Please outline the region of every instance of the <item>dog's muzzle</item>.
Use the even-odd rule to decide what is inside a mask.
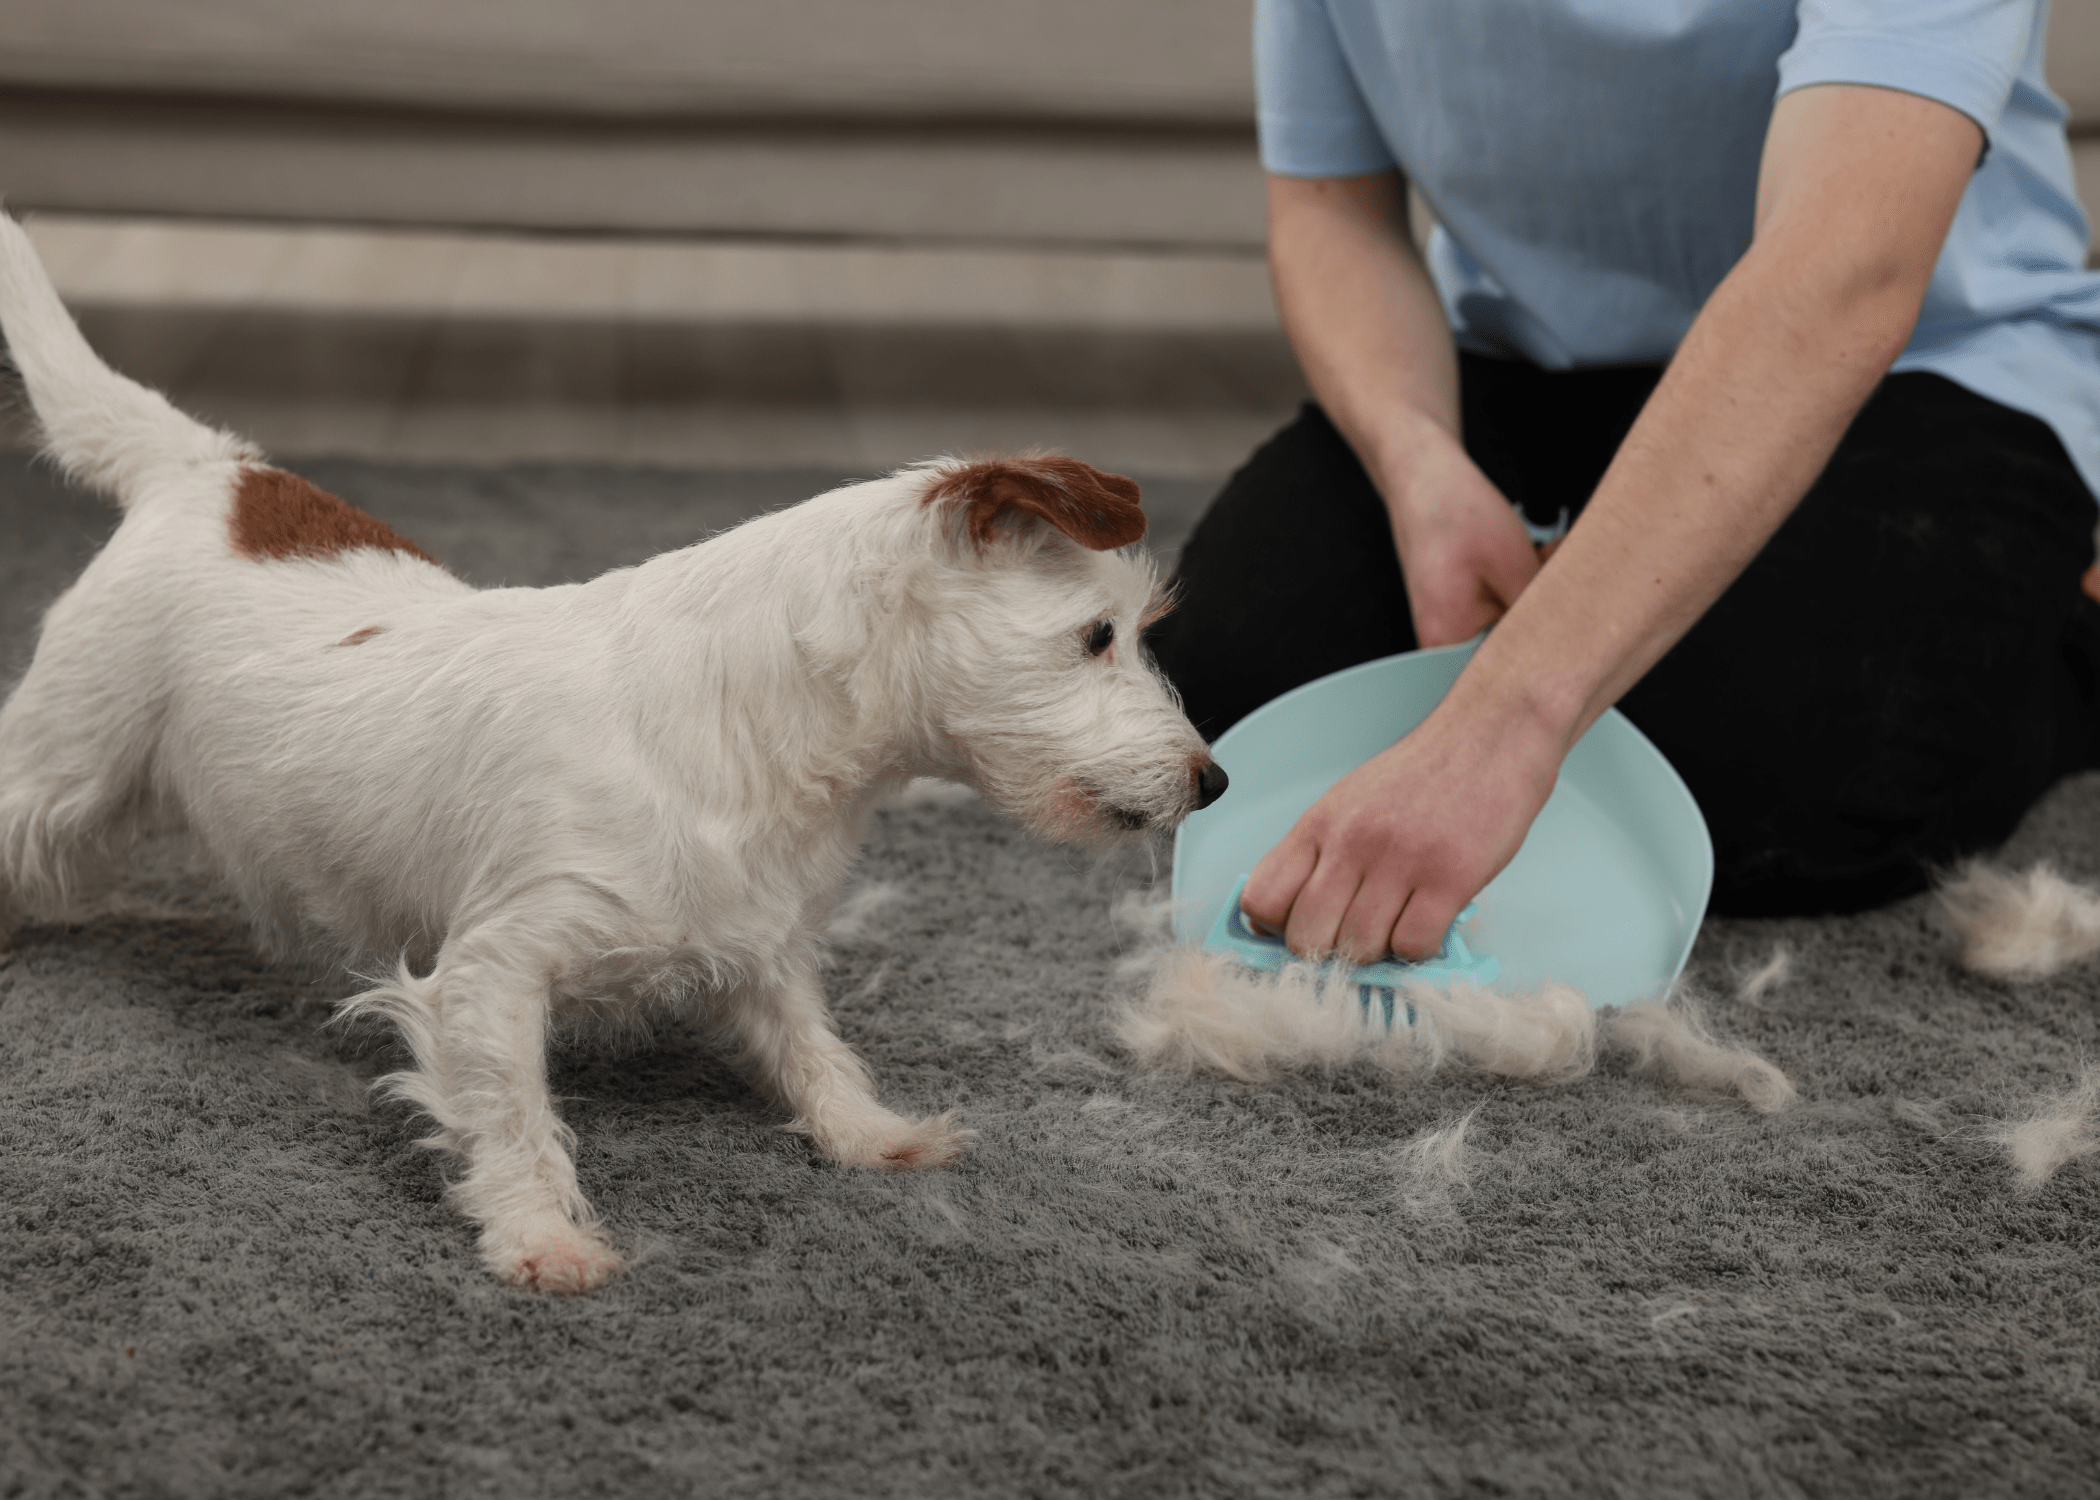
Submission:
[[[1214,803],[1228,790],[1229,780],[1226,772],[1213,760],[1206,757],[1195,769],[1194,774],[1197,791],[1196,808],[1201,811]]]

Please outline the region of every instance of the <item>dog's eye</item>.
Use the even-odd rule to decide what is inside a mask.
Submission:
[[[1114,626],[1111,620],[1102,620],[1091,627],[1086,638],[1086,649],[1091,655],[1099,656],[1106,652],[1114,642]]]

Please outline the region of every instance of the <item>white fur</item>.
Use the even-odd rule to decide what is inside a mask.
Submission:
[[[113,492],[126,512],[115,536],[47,615],[33,664],[0,713],[0,916],[64,909],[86,862],[154,825],[188,825],[274,948],[312,947],[389,976],[343,1007],[398,1026],[415,1064],[388,1082],[438,1122],[433,1142],[462,1158],[456,1201],[481,1224],[483,1256],[505,1280],[549,1290],[588,1290],[619,1266],[580,1190],[545,1078],[547,1038],[557,1024],[689,1006],[738,1037],[748,1069],[827,1158],[894,1170],[946,1164],[967,1140],[947,1115],[910,1120],[879,1105],[866,1068],[834,1030],[818,980],[818,944],[871,804],[922,775],[968,784],[998,811],[1054,837],[1100,842],[1174,824],[1194,806],[1206,749],[1135,642],[1156,581],[1142,556],[1087,550],[1030,512],[1008,506],[984,541],[927,492],[959,465],[942,460],[841,490],[583,585],[479,591],[405,552],[363,548],[324,558],[255,561],[230,545],[230,500],[256,450],[180,416],[164,399],[109,371],[79,337],[17,225],[0,217],[0,319],[53,456],[75,477]],[[1123,646],[1089,655],[1088,627],[1109,618]],[[845,929],[873,917],[866,904],[841,913]]]
[[[1723,1042],[1714,1036],[1700,1011],[1687,999],[1667,1003],[1650,1001],[1627,1006],[1612,1016],[1606,1031],[1609,1046],[1632,1053],[1634,1068],[1682,1086],[1735,1093],[1759,1113],[1775,1113],[1787,1107],[1797,1097],[1793,1085],[1780,1070],[1743,1045]]]
[[[1643,1003],[1599,1014],[1570,986],[1549,983],[1522,995],[1459,983],[1446,992],[1427,985],[1410,986],[1402,996],[1414,1019],[1388,1027],[1381,1011],[1368,1013],[1346,968],[1299,963],[1272,974],[1254,971],[1225,955],[1167,943],[1131,961],[1150,973],[1145,992],[1117,1016],[1116,1034],[1142,1064],[1180,1072],[1212,1072],[1255,1082],[1285,1068],[1367,1061],[1394,1071],[1433,1069],[1450,1060],[1477,1072],[1540,1084],[1569,1082],[1592,1071],[1600,1046],[1632,1053],[1633,1067],[1679,1085],[1733,1092],[1762,1113],[1784,1109],[1796,1095],[1784,1073],[1743,1046],[1718,1041],[1689,1001]]]
[[[1938,888],[1940,906],[1961,940],[1957,957],[1966,968],[1991,977],[2012,980],[2045,979],[2100,948],[2100,893],[2061,878],[2047,863],[2038,863],[2020,875],[1977,860],[1966,865]]]
[[[1180,1073],[1217,1073],[1251,1082],[1267,1079],[1278,1066],[1335,1065],[1361,1056],[1395,1069],[1412,1057],[1411,1034],[1364,1017],[1353,985],[1307,966],[1293,966],[1278,974],[1255,973],[1226,956],[1180,946],[1152,952],[1143,962],[1152,977],[1141,1000],[1125,1008],[1114,1023],[1117,1036],[1142,1064]]]
[[[1792,974],[1792,955],[1786,943],[1776,943],[1767,961],[1754,971],[1743,977],[1737,988],[1737,999],[1754,1005],[1769,991],[1787,982]]]
[[[1451,1212],[1453,1191],[1465,1189],[1469,1180],[1467,1135],[1480,1107],[1476,1106],[1455,1119],[1423,1131],[1392,1150],[1391,1157],[1397,1201],[1401,1208],[1416,1218],[1430,1218]]]
[[[2100,1069],[2088,1069],[2080,1083],[2067,1091],[2038,1101],[2024,1118],[2003,1123],[1991,1131],[1991,1137],[2004,1148],[2015,1169],[2020,1188],[2030,1192],[2038,1189],[2065,1165],[2083,1156],[2100,1154]]]
[[[1293,963],[1275,974],[1252,971],[1229,956],[1173,945],[1153,955],[1151,980],[1142,999],[1126,1008],[1115,1023],[1118,1036],[1142,1063],[1183,1072],[1214,1072],[1251,1081],[1268,1077],[1278,1068],[1337,1065],[1361,1058],[1396,1071],[1435,1068],[1448,1059],[1483,1072],[1541,1083],[1562,1081],[1588,1072],[1595,1056],[1595,1012],[1567,986],[1548,985],[1529,995],[1513,995],[1459,983],[1448,993],[1426,985],[1410,986],[1401,999],[1414,1010],[1413,1024],[1386,1025],[1382,1009],[1367,1011],[1346,968]]]

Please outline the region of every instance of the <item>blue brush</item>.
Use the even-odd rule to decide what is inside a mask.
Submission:
[[[1397,1011],[1405,1008],[1405,1024],[1413,1025],[1413,1009],[1398,1002],[1398,988],[1409,983],[1425,983],[1447,988],[1453,980],[1463,978],[1484,987],[1500,978],[1501,962],[1491,955],[1473,955],[1458,929],[1475,916],[1477,905],[1469,903],[1456,917],[1436,955],[1414,964],[1394,958],[1353,967],[1360,1002],[1368,1018],[1377,1006],[1388,1029],[1394,1025]],[[1282,938],[1257,931],[1247,921],[1240,906],[1247,876],[1240,876],[1203,946],[1207,951],[1227,953],[1252,969],[1273,973],[1300,959],[1291,953]]]

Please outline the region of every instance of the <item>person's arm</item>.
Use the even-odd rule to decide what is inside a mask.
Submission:
[[[1551,789],[1560,761],[1587,727],[1674,643],[1747,565],[1812,484],[1856,412],[1907,342],[1941,246],[1982,147],[1981,129],[1964,114],[1920,96],[1864,86],[1828,85],[1799,89],[1778,101],[1766,140],[1753,245],[1711,296],[1564,545],[1492,631],[1444,701],[1412,734],[1338,783],[1254,870],[1243,906],[1303,954],[1338,952],[1358,960],[1433,952],[1457,911],[1511,859]]]
[[[1419,642],[1430,647],[1465,641],[1499,618],[1538,571],[1536,556],[1516,512],[1467,457],[1460,438],[1456,354],[1440,299],[1407,229],[1404,182],[1387,172],[1362,177],[1313,179],[1272,176],[1269,181],[1270,260],[1282,319],[1313,392],[1360,459],[1387,504]]]

